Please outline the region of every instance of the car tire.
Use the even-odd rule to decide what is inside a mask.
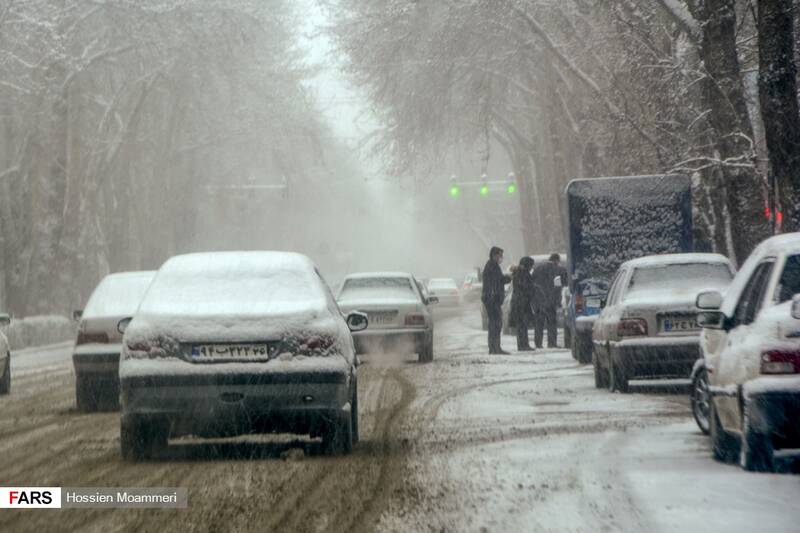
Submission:
[[[618,365],[614,361],[613,354],[609,353],[609,377],[608,381],[609,385],[609,391],[618,391],[623,394],[628,393],[629,392],[628,379]]]
[[[343,455],[352,452],[353,440],[352,415],[348,414],[343,416],[338,417],[338,420],[333,421],[323,436],[323,447],[326,455]]]
[[[120,424],[120,439],[121,453],[124,460],[129,461],[137,461],[149,459],[167,447],[169,432],[169,425],[165,422],[140,417],[122,416]]]
[[[353,382],[353,390],[351,404],[351,417],[352,439],[352,444],[355,445],[359,442],[359,430],[358,407],[358,398],[357,377],[354,377]]]
[[[76,378],[75,388],[76,398],[76,406],[79,411],[86,412],[93,412],[98,410],[98,400],[96,392],[91,385],[90,381],[77,375]]]
[[[568,327],[564,327],[563,330],[563,337],[564,347],[568,349],[572,349],[572,333],[570,328]]]
[[[703,434],[708,435],[710,430],[710,404],[711,400],[708,390],[708,376],[706,368],[701,368],[694,377],[692,381],[690,397],[691,408],[693,416],[699,428]]]
[[[0,382],[0,395],[8,395],[10,392],[11,381],[10,370],[10,362],[11,356],[9,352],[7,355],[3,376]]]
[[[432,362],[434,357],[433,338],[432,333],[424,343],[418,355],[418,361],[421,363],[425,363]]]
[[[710,419],[709,432],[711,443],[713,457],[717,460],[726,463],[734,462],[739,451],[739,443],[736,437],[731,435],[724,430],[719,419],[713,399],[711,400],[709,413]]]
[[[577,334],[573,337],[572,350],[573,357],[581,364],[588,364],[592,363],[592,341],[590,336],[587,340],[585,335],[579,335]]]
[[[746,470],[754,472],[770,472],[774,471],[774,453],[770,435],[755,431],[751,426],[749,410],[747,402],[745,402],[743,411],[742,434],[740,449],[740,464]]]
[[[595,353],[593,357],[593,362],[595,383],[595,387],[599,389],[603,389],[608,387],[609,376],[607,370],[603,369],[600,365]]]

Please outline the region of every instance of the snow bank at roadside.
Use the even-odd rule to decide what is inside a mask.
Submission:
[[[74,323],[65,317],[57,315],[40,315],[17,319],[12,319],[11,324],[4,332],[8,339],[12,351],[24,348],[49,344],[70,340],[75,334],[75,328]]]

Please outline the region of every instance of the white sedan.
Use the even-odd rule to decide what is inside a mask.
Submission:
[[[710,434],[714,456],[721,460],[738,460],[746,470],[771,471],[776,465],[776,451],[796,452],[800,445],[800,232],[773,237],[760,244],[748,258],[724,295],[717,291],[701,293],[697,299],[697,307],[703,310],[697,318],[703,328],[701,343],[710,395]]]
[[[348,453],[358,438],[358,406],[355,354],[350,330],[367,328],[367,316],[351,313],[346,322],[324,280],[308,257],[297,254],[278,252],[222,252],[181,255],[171,258],[159,270],[136,315],[125,329],[120,367],[121,433],[122,456],[129,459],[144,459],[165,446],[170,436],[224,437],[252,433],[295,433],[321,437],[327,453]]]
[[[450,307],[456,307],[460,305],[461,299],[457,284],[454,279],[446,278],[433,278],[427,282],[427,289],[430,296],[438,298],[440,305]]]
[[[370,328],[354,334],[357,350],[362,353],[376,349],[405,347],[410,351],[417,353],[420,362],[428,362],[433,360],[433,319],[428,309],[428,305],[439,302],[435,296],[428,296],[424,293],[422,285],[411,274],[396,272],[356,273],[346,276],[337,300],[342,312],[355,311],[366,313],[369,318]]]

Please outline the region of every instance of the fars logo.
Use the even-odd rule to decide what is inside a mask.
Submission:
[[[0,508],[61,508],[61,487],[0,487]]]

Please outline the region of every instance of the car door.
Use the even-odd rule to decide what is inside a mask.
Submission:
[[[775,264],[775,257],[767,257],[759,263],[744,288],[731,318],[730,329],[720,350],[719,358],[710,376],[710,382],[717,394],[715,394],[715,402],[720,421],[727,431],[737,431],[740,427],[740,408],[737,387],[742,381],[743,368],[740,358],[748,356],[746,340],[753,330],[753,323],[765,302]]]

